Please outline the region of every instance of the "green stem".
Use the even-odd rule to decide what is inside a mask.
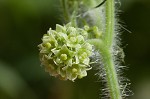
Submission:
[[[115,69],[115,65],[113,59],[111,51],[108,49],[107,48],[102,40],[98,39],[92,39],[87,41],[92,44],[97,48],[99,52],[100,52],[103,59],[104,66],[105,70],[104,68],[106,74],[106,78],[105,78],[107,82],[107,87],[109,88],[110,98],[111,99],[122,99],[121,97],[120,88],[118,83],[117,74]]]
[[[112,51],[113,47],[112,49],[114,39],[115,31],[115,1],[113,0],[107,0],[106,5],[106,31],[104,35],[104,44],[105,46],[103,50],[101,50],[101,54],[103,58],[104,66],[106,74],[107,85],[109,89],[110,97],[112,99],[122,99],[121,96],[121,94],[118,80],[117,75],[117,73],[115,68],[115,64],[113,58]]]
[[[112,46],[114,38],[114,33],[115,35],[114,31],[115,33],[115,6],[114,2],[115,4],[114,0],[107,0],[106,3],[106,8],[105,6],[106,12],[106,30],[104,36],[104,41],[107,47],[110,48]]]
[[[70,16],[68,9],[67,2],[69,1],[65,0],[60,0],[63,8],[63,12],[65,20],[65,22],[69,22],[70,18],[69,16]]]
[[[103,50],[103,53],[101,50],[101,54],[103,58],[104,66],[106,74],[107,85],[109,89],[110,97],[112,99],[123,99],[121,97],[120,88],[118,82],[117,75],[116,71],[115,66],[112,55],[110,50]]]
[[[106,31],[102,39],[102,40],[95,39],[89,40],[89,43],[93,44],[99,51],[100,52],[103,59],[101,60],[103,60],[106,76],[107,86],[109,89],[110,99],[122,99],[121,96],[120,88],[119,85],[118,81],[117,74],[115,67],[115,64],[113,58],[112,51],[112,47],[114,39],[115,31],[115,9],[114,0],[107,0],[106,5]]]

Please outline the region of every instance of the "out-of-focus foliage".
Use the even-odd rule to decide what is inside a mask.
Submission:
[[[149,41],[150,33],[150,0],[121,0],[123,1],[122,8],[123,12],[121,14],[121,18],[125,23],[124,28],[125,27],[132,32],[130,33],[128,33],[125,29],[123,35],[123,43],[125,47],[126,59],[125,57],[126,65],[129,67],[126,72],[127,76],[131,81],[132,84],[131,85],[133,92],[134,90],[134,96],[130,99],[149,99],[150,97],[150,87],[144,87],[146,86],[150,86],[150,57],[149,59],[150,53],[150,39]],[[145,96],[143,96],[143,93],[145,93]],[[123,25],[124,23],[121,23],[123,27]],[[125,45],[126,43],[127,45],[127,46]]]
[[[94,76],[95,70],[91,71],[88,71],[88,77],[78,80],[73,83],[68,81],[60,81],[48,75],[40,65],[37,45],[41,43],[42,35],[46,33],[50,26],[54,29],[56,23],[62,24],[61,18],[62,20],[61,8],[58,0],[0,0],[0,99],[98,99],[100,92],[100,82],[96,82],[98,81],[96,76]],[[119,23],[133,33],[128,32],[124,29],[122,29],[123,46],[125,49],[126,58],[125,59],[126,64],[129,69],[125,71],[125,75],[131,80],[131,89],[134,91],[135,95],[129,99],[149,99],[150,91],[149,84],[150,78],[150,57],[150,43],[149,39],[150,35],[150,0],[123,0],[120,8],[122,11],[120,15],[120,19],[124,21]]]

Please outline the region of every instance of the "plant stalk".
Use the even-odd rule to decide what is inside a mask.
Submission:
[[[106,78],[105,78],[107,81],[107,86],[109,90],[110,98],[111,99],[122,99],[121,96],[120,89],[117,77],[117,75],[114,62],[110,51],[109,50],[105,50],[102,52],[101,50],[101,54],[103,58],[104,66],[106,74]]]
[[[89,43],[94,45],[101,55],[103,59],[101,60],[103,60],[104,68],[106,74],[106,78],[105,78],[107,82],[107,86],[109,90],[110,99],[122,99],[121,96],[120,89],[117,77],[117,75],[114,62],[113,59],[111,51],[107,49],[107,48],[102,40],[96,39],[95,39],[88,40]]]
[[[93,44],[96,48],[97,49],[98,49],[103,59],[101,60],[103,60],[104,68],[106,74],[105,78],[107,82],[107,86],[109,90],[110,99],[122,99],[121,95],[120,88],[117,76],[117,72],[115,68],[115,65],[112,52],[113,42],[115,38],[115,9],[115,4],[114,0],[107,0],[106,3],[106,9],[105,7],[106,11],[106,27],[105,34],[103,36],[102,40],[94,39],[88,40],[89,43]]]
[[[101,50],[101,54],[103,58],[104,66],[106,74],[107,86],[109,89],[110,98],[113,99],[122,99],[121,96],[120,88],[117,76],[117,73],[115,68],[115,64],[113,59],[112,48],[113,50],[112,46],[113,48],[113,42],[115,38],[115,11],[115,1],[113,0],[107,0],[106,3],[106,9],[105,7],[106,11],[106,31],[104,35],[104,43],[105,47],[104,48],[106,49]]]

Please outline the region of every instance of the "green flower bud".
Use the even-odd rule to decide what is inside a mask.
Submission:
[[[86,25],[85,24],[84,29],[89,33],[88,38],[101,38],[102,36],[102,31],[99,30],[97,26],[90,27]]]
[[[72,27],[70,23],[68,25],[62,26],[57,24],[56,26],[56,30],[51,30],[50,28],[46,35],[45,33],[43,36],[41,45],[40,43],[39,45],[41,65],[46,69],[45,70],[50,73],[50,75],[57,77],[64,80],[69,80],[73,81],[78,78],[82,78],[86,76],[87,76],[87,71],[91,69],[90,64],[89,66],[90,61],[89,57],[91,56],[92,52],[92,45],[88,43],[87,44],[86,38],[87,40],[87,31],[84,29]],[[88,28],[87,26],[86,30]]]
[[[66,60],[67,59],[67,55],[65,54],[61,54],[61,60]]]

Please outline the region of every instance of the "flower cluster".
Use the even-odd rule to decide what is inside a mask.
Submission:
[[[89,64],[90,62],[89,56],[91,56],[92,52],[92,45],[87,42],[86,39],[88,36],[87,32],[85,29],[77,28],[72,27],[71,24],[66,24],[68,25],[62,26],[57,24],[56,26],[56,30],[53,30],[50,28],[46,35],[45,33],[42,39],[42,43],[39,45],[40,53],[40,58],[42,65],[43,67],[44,65],[45,70],[50,73],[50,75],[57,77],[64,80],[70,80],[74,81],[77,78],[81,78],[87,76],[87,70],[90,70],[91,68]]]

